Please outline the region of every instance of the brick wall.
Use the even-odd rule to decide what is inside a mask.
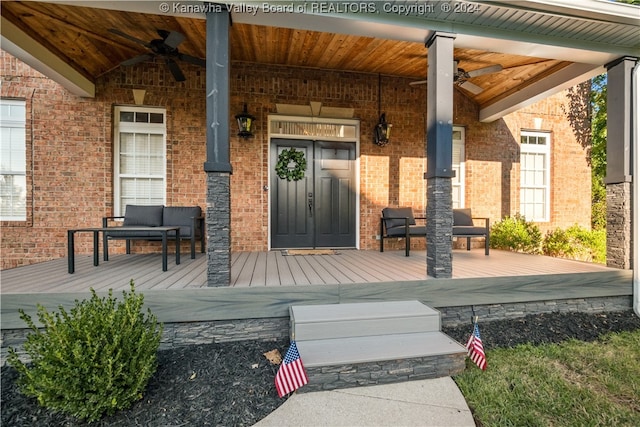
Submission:
[[[2,268],[8,268],[64,256],[66,249],[66,228],[92,225],[93,220],[103,215],[109,173],[106,162],[105,140],[108,134],[105,130],[103,109],[99,103],[74,96],[55,83],[11,56],[3,53],[0,59],[2,74],[1,97],[24,99],[27,107],[26,134],[27,184],[27,220],[23,222],[2,222]]]
[[[2,224],[2,269],[66,256],[66,229],[100,225],[101,217],[113,214],[113,162],[112,113],[114,105],[134,105],[132,89],[146,89],[145,105],[165,108],[167,112],[167,205],[205,205],[206,177],[203,168],[206,154],[205,117],[205,72],[196,66],[182,65],[187,81],[176,84],[164,64],[146,63],[130,67],[121,67],[99,78],[94,99],[77,97],[1,50],[2,74],[1,96],[21,98],[27,100],[28,216],[26,222]],[[354,116],[361,120],[360,169],[360,248],[377,249],[380,210],[386,206],[412,206],[417,215],[425,212],[425,136],[426,86],[409,86],[410,79],[387,76],[380,77],[380,108],[393,126],[390,144],[383,148],[373,144],[372,131],[379,117],[378,75],[264,65],[234,62],[231,71],[231,159],[233,170],[231,178],[231,251],[263,251],[268,247],[268,193],[263,187],[267,185],[269,152],[267,116],[276,111],[275,103],[303,104],[318,100],[327,106],[354,108]],[[455,90],[454,124],[466,127],[466,204],[479,216],[489,216],[493,222],[519,210],[519,150],[520,128],[533,128],[533,117],[543,117],[543,129],[552,131],[552,222],[540,225],[543,229],[590,223],[590,174],[584,151],[575,133],[576,113],[566,91],[491,123],[477,123],[478,107],[461,92]],[[242,139],[236,136],[234,117],[246,102],[250,113],[256,116],[255,139]],[[78,236],[77,252],[91,253],[90,235]],[[138,243],[134,251],[157,250],[158,242]],[[424,242],[412,238],[413,248],[424,248]],[[388,241],[388,248],[402,247],[402,242]],[[116,242],[113,251],[123,251],[124,242]]]

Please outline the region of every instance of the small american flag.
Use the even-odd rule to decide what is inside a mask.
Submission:
[[[294,340],[293,340],[275,377],[275,384],[279,397],[282,397],[308,383],[308,378]]]
[[[480,369],[485,370],[487,366],[485,354],[482,341],[480,335],[478,324],[474,322],[474,328],[473,332],[469,338],[466,347],[468,351],[468,354],[471,359]]]

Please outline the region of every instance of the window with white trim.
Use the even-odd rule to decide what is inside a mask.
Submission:
[[[550,217],[550,133],[521,131],[520,162],[521,177],[520,188],[520,212],[527,220],[537,222],[548,222]]]
[[[114,108],[114,148],[115,152],[114,169],[114,213],[117,217],[124,215],[127,204],[146,205],[160,205],[165,204],[166,186],[166,111],[163,109],[123,106]]]
[[[452,136],[453,143],[452,148],[452,168],[455,173],[455,176],[452,180],[452,198],[453,208],[464,208],[465,178],[465,136],[463,127],[455,127],[454,125]]]
[[[24,100],[14,100],[0,99],[0,220],[7,221],[26,221],[26,200],[27,196],[26,173],[26,104]]]

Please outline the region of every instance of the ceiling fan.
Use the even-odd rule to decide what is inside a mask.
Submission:
[[[493,73],[501,71],[504,68],[498,64],[482,68],[467,72],[463,69],[458,67],[458,61],[454,61],[454,76],[453,83],[458,86],[476,95],[482,92],[484,89],[467,80],[472,78],[487,74]],[[422,80],[409,83],[411,85],[418,85],[425,84],[428,80]]]
[[[178,32],[159,29],[158,32],[160,39],[154,39],[149,42],[144,41],[116,29],[108,29],[111,33],[115,34],[146,47],[150,52],[132,58],[121,63],[121,65],[127,66],[132,65],[149,60],[157,56],[163,57],[167,66],[172,74],[175,80],[179,82],[185,81],[186,79],[179,66],[176,59],[203,67],[206,67],[206,60],[178,52],[178,45],[184,41],[185,36]]]

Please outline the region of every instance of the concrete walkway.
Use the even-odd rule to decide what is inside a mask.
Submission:
[[[255,425],[259,427],[278,426],[320,426],[324,427],[339,426],[359,427],[366,426],[460,426],[476,427],[471,412],[462,394],[453,380],[449,377],[435,379],[411,381],[401,383],[306,393],[295,393],[279,408]]]

